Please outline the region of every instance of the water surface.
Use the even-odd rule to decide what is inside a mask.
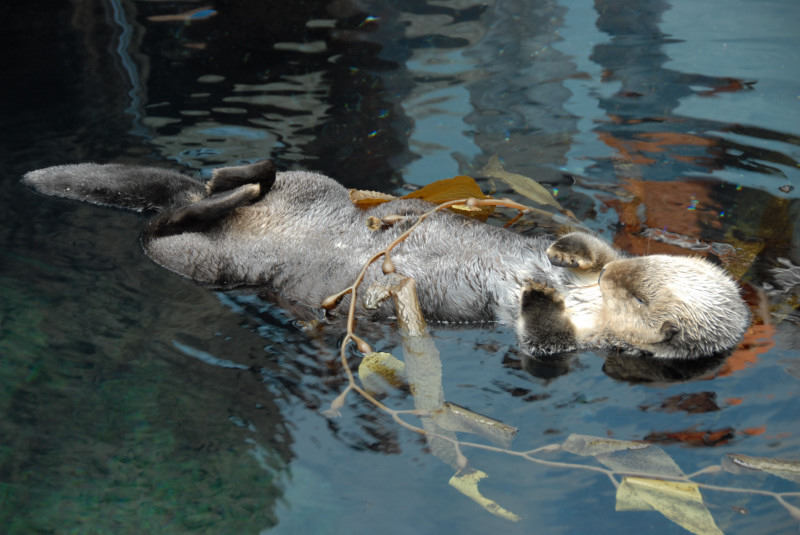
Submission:
[[[727,453],[800,460],[797,426],[800,361],[796,296],[799,270],[800,43],[794,2],[568,1],[269,2],[169,2],[79,0],[2,7],[3,84],[0,145],[5,190],[0,211],[0,523],[6,533],[580,533],[677,532],[682,529],[656,512],[615,512],[615,488],[605,476],[583,470],[541,465],[503,453],[465,448],[470,464],[491,476],[480,484],[481,492],[521,518],[516,524],[490,514],[447,484],[455,471],[427,442],[352,393],[337,420],[321,415],[347,384],[338,357],[339,327],[310,331],[289,311],[254,295],[213,293],[162,270],[143,256],[137,238],[145,220],[134,214],[38,197],[17,184],[27,169],[78,161],[116,161],[168,165],[206,176],[216,167],[270,157],[282,168],[314,169],[336,177],[349,187],[396,192],[459,174],[474,175],[487,191],[516,196],[502,183],[486,180],[480,169],[496,154],[508,170],[536,178],[591,228],[627,251],[699,254],[726,265],[740,278],[756,319],[742,346],[721,366],[685,381],[686,369],[622,369],[587,350],[560,362],[532,363],[516,350],[512,331],[506,327],[431,328],[441,358],[444,399],[520,429],[510,449],[524,451],[562,442],[573,433],[657,443],[687,474],[717,463]],[[784,533],[798,526],[773,498],[703,491],[706,503],[724,533]],[[717,484],[796,493],[797,485],[777,478],[725,474],[698,479]],[[403,355],[394,325],[362,326],[375,349]],[[383,399],[392,408],[413,407],[408,389],[398,389]],[[593,459],[541,454],[541,458],[591,464]]]

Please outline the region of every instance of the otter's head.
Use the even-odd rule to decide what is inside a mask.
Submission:
[[[750,321],[749,310],[740,296],[738,286],[722,269],[702,259],[662,255],[616,260],[607,264],[599,279],[604,305],[599,318],[600,335],[606,343],[623,349],[644,351],[658,358],[693,358],[713,355],[733,348],[740,342]]]

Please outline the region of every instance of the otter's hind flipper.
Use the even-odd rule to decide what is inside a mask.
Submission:
[[[210,195],[224,191],[229,191],[245,184],[257,184],[261,187],[260,198],[268,193],[275,181],[276,177],[276,168],[272,161],[268,160],[264,160],[256,163],[239,166],[218,168],[213,171],[212,179],[206,185],[206,191]]]
[[[188,232],[202,232],[209,229],[221,219],[237,208],[251,203],[260,196],[260,186],[256,184],[246,184],[231,191],[222,192],[163,213],[158,216],[148,223],[143,236],[144,242],[152,238]]]
[[[45,195],[74,199],[101,205],[113,206],[141,212],[166,209],[170,207],[182,205],[205,196],[204,184],[185,175],[164,168],[110,164],[81,163],[77,164],[54,166],[29,172],[24,175],[22,183]]]
[[[212,179],[205,186],[207,197],[164,212],[148,224],[144,234],[144,240],[187,232],[202,232],[208,230],[235,209],[256,202],[269,192],[276,179],[276,170],[272,161],[267,160],[241,166],[219,168],[214,171]]]
[[[598,272],[608,263],[620,258],[620,254],[604,241],[586,233],[580,232],[573,232],[558,239],[547,249],[546,254],[554,266],[572,268],[590,272]]]

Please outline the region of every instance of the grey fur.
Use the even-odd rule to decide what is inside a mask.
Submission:
[[[728,350],[738,344],[750,318],[734,282],[721,270],[701,260],[666,257],[626,258],[602,241],[584,234],[571,234],[556,241],[527,237],[443,211],[429,218],[391,253],[396,272],[415,279],[423,312],[428,320],[450,322],[501,321],[515,326],[522,348],[533,354],[552,354],[584,347],[615,347],[665,358],[691,358]],[[294,302],[317,308],[324,298],[350,286],[368,258],[387,245],[432,206],[420,200],[396,200],[365,211],[353,205],[345,188],[324,175],[298,171],[276,173],[270,164],[261,163],[220,170],[207,185],[180,174],[158,168],[84,164],[52,167],[27,173],[22,182],[41,193],[143,211],[160,212],[147,226],[141,239],[146,253],[157,263],[188,278],[216,288],[251,286],[275,291]],[[674,293],[689,280],[695,286],[712,288],[703,299],[715,301],[699,304]],[[406,216],[400,222],[377,231],[367,229],[367,216],[380,218],[390,215]],[[357,314],[377,320],[392,315],[388,304],[368,310],[359,299]],[[382,276],[379,264],[371,267],[361,288],[365,289]],[[344,310],[346,300],[335,312]]]

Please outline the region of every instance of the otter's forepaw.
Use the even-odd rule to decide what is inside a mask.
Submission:
[[[551,355],[576,349],[577,345],[574,328],[567,314],[563,297],[556,289],[539,282],[530,282],[523,289],[520,301],[520,312],[516,327],[519,342],[522,349],[530,354],[541,355]]]
[[[582,232],[574,232],[560,238],[550,245],[546,252],[549,259],[554,266],[570,268],[591,272],[600,271],[604,265],[618,258],[619,254],[603,240]]]
[[[571,254],[561,251],[556,251],[551,248],[547,252],[549,260],[554,266],[578,269],[583,270],[590,270],[593,264],[590,260]]]
[[[541,306],[546,303],[561,304],[560,308],[564,309],[564,300],[562,295],[554,288],[539,282],[531,281],[523,288],[521,300],[521,307],[524,309],[530,306]]]

